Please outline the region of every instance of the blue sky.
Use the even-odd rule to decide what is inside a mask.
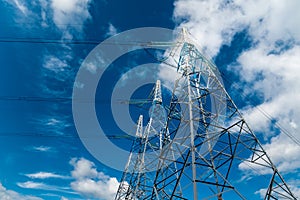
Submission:
[[[0,109],[0,199],[101,199],[105,200],[112,199],[121,176],[121,172],[103,164],[91,155],[80,140],[73,122],[71,97],[76,74],[83,60],[98,43],[117,33],[135,28],[152,26],[173,29],[187,28],[214,61],[226,78],[223,80],[227,90],[242,112],[246,120],[260,139],[271,158],[287,180],[295,194],[300,196],[300,146],[290,137],[299,142],[300,96],[300,26],[299,1],[293,0],[286,2],[273,0],[267,1],[259,0],[250,2],[234,0],[226,4],[221,0],[199,1],[186,0],[166,1],[79,0],[0,0]],[[130,55],[119,62],[120,70],[112,71],[102,80],[103,85],[98,86],[97,95],[101,108],[109,106],[109,88],[131,66],[142,63],[140,59],[147,56],[143,51],[136,55]],[[239,169],[239,175],[242,180],[249,180],[253,174],[246,169]],[[130,139],[113,139],[116,144],[125,148],[129,146]],[[137,121],[138,112],[146,112],[141,109],[131,108],[132,121]],[[162,71],[156,76],[163,80],[168,80],[170,72]],[[119,128],[109,126],[110,132],[118,132]],[[109,125],[114,123],[107,118],[102,123]],[[144,94],[148,94],[151,87],[145,87]],[[260,191],[256,192],[252,198],[258,198]],[[79,43],[68,41],[84,41]]]

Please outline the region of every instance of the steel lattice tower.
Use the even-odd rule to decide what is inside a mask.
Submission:
[[[168,111],[166,127],[162,129],[166,138],[170,138],[168,142],[164,143],[161,147],[155,172],[150,175],[153,179],[151,189],[144,190],[143,197],[138,199],[164,200],[171,199],[215,199],[219,200],[228,199],[249,199],[239,187],[239,183],[235,180],[233,171],[243,167],[267,171],[261,177],[260,188],[265,188],[265,200],[274,199],[296,199],[255,135],[251,130],[222,84],[216,66],[199,51],[197,47],[188,37],[187,31],[183,30],[182,37],[178,42],[181,46],[177,70],[181,76],[175,83],[171,101]]]
[[[168,132],[163,130],[166,126],[166,114],[165,110],[162,105],[162,99],[161,84],[159,80],[157,81],[151,95],[152,97],[152,105],[149,111],[149,120],[144,130],[142,122],[144,117],[141,115],[138,121],[136,134],[136,138],[132,146],[128,161],[126,165],[118,191],[115,200],[132,199],[141,199],[145,198],[147,194],[151,193],[152,191],[153,182],[158,164],[158,158],[161,152],[162,147],[167,143],[171,141],[165,136]]]
[[[136,136],[135,134],[136,138],[133,143],[131,149],[127,164],[126,163],[125,169],[123,173],[122,179],[119,186],[115,200],[116,199],[134,199],[133,196],[136,196],[136,188],[139,181],[138,180],[139,172],[141,164],[141,155],[142,147],[141,149],[143,130],[143,117],[144,116],[140,115],[137,123]],[[133,173],[133,170],[137,172],[138,173]]]

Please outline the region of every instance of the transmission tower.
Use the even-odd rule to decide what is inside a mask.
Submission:
[[[215,65],[201,53],[193,43],[189,40],[187,31],[183,30],[181,42],[182,44],[177,70],[181,75],[175,84],[168,117],[167,126],[170,132],[172,140],[169,144],[164,147],[160,156],[160,161],[154,182],[152,194],[146,199],[216,199],[220,200],[225,199],[249,199],[246,195],[239,190],[238,184],[233,178],[234,174],[231,170],[238,170],[239,167],[244,166],[255,169],[268,171],[267,174],[262,175],[262,183],[267,184],[260,187],[266,188],[265,199],[296,199],[274,165],[258,140],[247,124],[230,97],[221,83]],[[179,124],[173,132],[170,129],[173,122]],[[176,163],[177,170],[164,166],[171,166]],[[175,159],[172,158],[176,155]]]
[[[141,164],[140,153],[142,149],[141,146],[142,142],[143,128],[143,117],[144,116],[140,115],[137,123],[136,136],[135,134],[136,137],[132,145],[130,154],[126,165],[123,174],[115,199],[121,200],[134,199],[133,196],[136,196],[135,192],[139,171]],[[136,152],[138,154],[133,154]],[[133,173],[135,171],[138,173]]]
[[[166,142],[170,142],[165,135],[165,134],[169,132],[163,130],[166,126],[166,114],[165,110],[162,105],[162,99],[161,84],[158,79],[150,95],[152,98],[152,105],[149,110],[149,121],[146,126],[144,130],[142,124],[143,118],[141,114],[138,122],[136,134],[136,138],[133,144],[129,157],[128,162],[123,173],[122,179],[115,200],[133,199],[143,199],[148,194],[152,192],[153,181],[155,176],[156,170],[158,163],[158,158],[161,152],[160,152]]]
[[[138,197],[128,195],[129,199],[149,199],[153,200],[186,199],[212,199],[223,200],[250,199],[248,191],[239,186],[243,183],[237,181],[237,175],[241,168],[253,169],[251,176],[260,178],[256,185],[252,185],[248,188],[254,187],[262,189],[265,193],[264,200],[277,199],[296,199],[288,186],[255,135],[251,130],[222,84],[221,79],[216,66],[200,52],[198,47],[189,37],[188,32],[184,29],[176,47],[179,51],[177,70],[180,76],[175,83],[172,94],[171,102],[168,108],[167,120],[164,128],[160,128],[159,134],[155,134],[154,141],[160,141],[162,145],[157,145],[150,148],[151,144],[149,134],[146,130],[143,137],[145,145],[139,145],[144,148],[142,159],[138,158],[134,160],[145,170],[146,166],[144,161],[148,159],[151,161],[158,160],[151,165],[156,171],[148,173],[146,169],[142,174],[139,167],[134,168],[135,172],[140,174],[140,177],[149,177],[143,180],[150,180],[142,187],[140,181],[138,187],[143,195]],[[126,188],[131,188],[138,184],[127,181]],[[147,149],[158,150],[155,154],[145,153]],[[175,52],[171,51],[170,55],[175,58]],[[259,176],[254,174],[262,172]],[[130,174],[131,178],[137,176]],[[124,175],[121,184],[124,179]]]

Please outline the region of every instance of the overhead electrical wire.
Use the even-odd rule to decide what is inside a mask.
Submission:
[[[298,139],[278,122],[279,121],[275,121],[274,124],[274,126],[278,128],[281,132],[287,136],[295,143],[299,146],[300,146],[300,140]],[[270,121],[272,121],[277,118],[272,116],[266,111],[262,108],[258,107],[260,106],[255,106],[254,109],[256,109],[266,118]],[[232,85],[236,84],[232,81],[228,79],[227,79],[224,73],[220,71],[220,73],[222,77],[228,84]],[[240,91],[239,95],[240,94],[244,99],[250,100],[249,99],[247,96],[244,91]],[[252,98],[251,100],[253,100]]]
[[[278,128],[281,132],[290,138],[293,142],[299,146],[300,146],[300,140],[297,138],[279,123],[280,122],[275,121],[274,126]],[[148,49],[144,48],[144,49],[148,54],[159,62],[163,63],[167,65],[177,69],[177,66],[174,66],[174,65],[167,62],[167,59],[164,59],[160,60],[153,55]],[[253,107],[256,109],[265,117],[270,121],[272,121],[276,118],[274,117],[273,117],[269,114],[263,109],[257,106]],[[223,72],[218,69],[223,80],[224,79],[228,84],[232,85],[236,84],[235,83],[227,78]],[[243,92],[245,91],[241,91],[240,95],[245,99],[249,99],[245,93]]]
[[[126,45],[150,47],[148,45],[153,43],[149,42],[133,41],[127,42],[104,42],[93,40],[53,40],[38,38],[0,38],[0,43],[20,43],[53,44],[67,44],[82,45],[86,44],[91,45],[97,45],[101,43],[103,45]],[[21,96],[17,97],[9,96],[0,96],[0,101],[2,100],[23,101],[56,102],[69,102],[73,99],[69,97],[64,98],[58,97],[51,98],[45,97],[35,97]],[[298,139],[280,124],[277,121],[273,124],[278,128],[294,142],[300,147],[300,140]],[[174,68],[178,67],[171,64],[166,61],[168,59],[159,59],[153,55],[149,52],[148,48],[143,48],[151,57],[155,58],[158,62],[163,63]],[[276,118],[274,118],[263,109],[256,106],[255,108],[265,117],[271,121]],[[225,81],[231,85],[235,84],[227,78],[223,72],[219,70],[222,77]],[[240,94],[247,100],[247,95],[246,95],[243,90]],[[109,101],[96,101],[96,103],[104,103]],[[89,102],[87,101],[80,100],[84,102]],[[189,34],[193,36],[190,32]]]
[[[299,146],[300,146],[300,140],[297,138],[285,128],[279,123],[280,122],[275,121],[274,126],[278,128],[281,132],[287,136],[295,143]],[[263,109],[257,106],[254,108],[256,109],[265,117],[270,121],[272,121],[276,118],[269,114]],[[218,69],[222,78],[223,79],[228,83],[231,85],[234,85],[233,81],[229,80],[225,74],[226,73],[224,73]],[[241,91],[240,95],[244,97],[244,99],[249,99],[245,93],[243,92],[245,91]],[[177,66],[173,66],[172,64],[166,62],[166,60],[161,61],[166,64],[175,68],[177,68]],[[193,38],[193,39],[197,41],[197,40],[189,31],[189,33]],[[155,56],[150,53],[146,48],[145,50],[155,58]],[[212,59],[209,55],[209,59],[212,60]]]
[[[19,131],[17,132],[0,132],[0,137],[9,137],[13,136],[24,137],[37,137],[56,138],[90,138],[93,137],[88,135],[84,136],[80,136],[80,137],[76,134],[72,135],[70,134],[53,134],[49,133],[33,132],[23,132]],[[104,135],[109,139],[124,139],[133,140],[131,136],[126,134],[118,135],[119,134],[115,134],[113,135]],[[100,135],[96,136],[92,136],[95,137],[103,137]]]
[[[24,101],[41,102],[68,102],[72,101],[72,98],[70,97],[48,97],[30,96],[0,96],[0,101]]]
[[[95,45],[100,43],[100,41],[84,40],[51,40],[47,39],[31,38],[0,38],[0,43],[25,43],[42,44],[86,44],[84,45],[88,44]]]
[[[95,100],[89,99],[76,99],[69,97],[51,97],[31,96],[0,96],[0,101],[16,101],[35,102],[43,102],[62,103],[69,103],[73,102],[86,103],[105,104],[115,103],[126,104],[142,104],[147,103],[153,101],[150,99],[133,99],[129,101],[127,100],[123,100],[121,99],[113,101],[101,99],[93,99]]]
[[[148,46],[152,44],[152,42],[138,41],[124,41],[112,40],[108,41],[92,40],[72,40],[56,39],[52,39],[34,38],[0,38],[0,43],[23,43],[42,44],[62,44],[81,45],[97,45],[101,43],[101,45],[109,45],[128,46]]]

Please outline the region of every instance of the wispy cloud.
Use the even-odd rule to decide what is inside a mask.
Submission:
[[[18,22],[26,21],[30,20],[31,24],[27,23],[27,26],[41,26],[44,28],[50,27],[53,23],[57,27],[59,32],[64,33],[81,34],[85,23],[87,20],[91,19],[91,15],[89,11],[89,7],[92,1],[93,0],[54,0],[50,1],[42,0],[31,1],[19,0],[3,0],[16,9],[16,16],[15,20]],[[20,18],[20,13],[24,17]],[[52,31],[54,30],[52,27]]]
[[[26,1],[22,0],[4,0],[2,1],[6,2],[12,6],[14,6],[24,17],[24,15],[26,16],[27,15],[29,11],[26,4]]]
[[[41,85],[43,92],[53,95],[63,95],[70,94],[73,83],[72,82],[73,78],[75,75],[76,68],[71,66],[71,62],[73,62],[74,57],[72,49],[65,45],[60,46],[58,51],[51,53],[45,54],[42,60],[42,64],[43,68],[42,68],[43,84]],[[60,84],[64,84],[64,87],[58,87],[62,85]]]
[[[33,146],[33,147],[29,149],[31,150],[41,152],[54,152],[55,151],[53,147],[45,146]]]
[[[60,175],[55,173],[49,172],[39,172],[35,173],[27,174],[24,175],[32,179],[46,179],[50,178],[65,179],[69,179],[72,177]]]
[[[117,28],[111,23],[109,23],[108,29],[106,35],[107,36],[109,37],[117,34],[118,32]]]
[[[102,172],[98,172],[93,162],[90,161],[83,158],[77,159],[79,158],[73,158],[69,163],[75,168],[71,173],[73,178],[76,179],[71,184],[72,189],[79,193],[83,196],[87,198],[95,198],[99,199],[108,200],[114,199],[119,183],[116,178],[107,176]]]
[[[68,66],[67,62],[66,60],[62,60],[57,57],[53,56],[47,56],[44,61],[44,63],[43,67],[56,73],[60,73],[65,71]]]
[[[47,189],[48,191],[49,187],[50,186],[45,185],[47,184],[35,182],[29,181],[26,182],[21,182],[17,183],[18,186],[23,188],[38,189]]]
[[[15,0],[13,1],[18,9],[24,14],[26,14],[28,12],[27,7],[23,4],[24,3],[19,1],[19,0]]]
[[[77,193],[72,191],[71,188],[67,187],[63,187],[55,185],[52,185],[46,184],[42,182],[27,181],[25,182],[18,182],[17,185],[22,188],[29,189],[42,190],[49,191],[60,192],[70,194],[77,194]]]
[[[72,126],[72,124],[70,121],[70,116],[62,116],[58,114],[56,115],[54,114],[50,116],[40,116],[40,118],[38,119],[33,119],[33,123],[38,131],[40,131],[41,134],[45,134],[50,133],[54,135],[63,135],[68,127]],[[38,149],[42,150],[46,150],[48,149],[40,148]]]
[[[0,199],[5,200],[42,200],[42,198],[36,197],[29,195],[23,195],[12,190],[10,190],[6,188],[0,183]]]

